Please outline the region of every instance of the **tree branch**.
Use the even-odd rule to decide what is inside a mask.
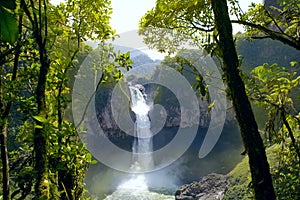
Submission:
[[[265,11],[270,19],[274,22],[275,25],[282,34],[284,34],[284,32],[280,26],[278,24],[275,19],[268,10],[264,7]]]
[[[294,38],[291,40],[285,37],[284,36],[282,33],[279,33],[271,30],[261,25],[255,24],[248,22],[240,20],[231,20],[232,23],[235,23],[247,26],[254,28],[255,28],[261,31],[267,35],[268,35],[270,39],[281,41],[281,42],[290,46],[298,50],[300,50],[300,42],[299,42],[295,39]]]
[[[298,145],[297,144],[295,137],[291,128],[286,118],[285,113],[285,109],[283,108],[281,108],[280,111],[283,122],[286,128],[287,128],[288,134],[291,140],[292,144],[292,145],[294,148],[296,152],[298,157],[298,161],[300,162],[300,150]]]

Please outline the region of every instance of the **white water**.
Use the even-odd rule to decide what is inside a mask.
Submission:
[[[131,168],[133,172],[146,171],[153,167],[153,161],[152,154],[153,148],[152,139],[151,124],[148,115],[150,108],[147,104],[146,99],[146,95],[142,91],[142,86],[139,85],[134,87],[130,85],[131,101],[131,107],[132,111],[136,114],[136,118],[134,135],[135,137],[132,149],[133,155]]]
[[[148,115],[151,107],[147,105],[146,98],[146,94],[143,93],[141,84],[134,86],[129,86],[131,97],[131,109],[136,115],[135,130],[134,135],[135,137],[132,149],[133,154],[131,168],[132,172],[135,173],[149,170],[154,166],[152,155],[153,148],[152,139],[151,124]],[[133,174],[125,181],[118,186],[116,191],[111,194],[104,199],[106,200],[174,200],[174,196],[171,196],[149,191],[147,182],[145,174]]]

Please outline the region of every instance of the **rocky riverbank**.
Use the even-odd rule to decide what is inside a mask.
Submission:
[[[199,182],[193,182],[189,184],[186,184],[182,186],[176,191],[175,195],[175,199],[178,200],[217,200],[222,199],[228,187],[229,183],[229,175],[213,174],[209,174],[201,179]]]

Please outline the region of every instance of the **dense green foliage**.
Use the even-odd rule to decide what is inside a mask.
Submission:
[[[1,64],[0,96],[1,100],[1,148],[5,146],[7,134],[9,139],[9,171],[8,166],[7,152],[1,151],[2,176],[3,199],[23,199],[27,198],[44,199],[82,199],[85,193],[83,180],[89,164],[93,163],[91,154],[87,152],[69,115],[68,117],[70,102],[70,88],[76,69],[91,49],[83,43],[88,39],[96,39],[102,42],[115,34],[109,25],[109,21],[111,12],[110,1],[105,0],[101,1],[67,1],[57,6],[53,6],[47,1],[27,1],[21,0],[11,4],[4,1],[0,1],[1,27],[1,38],[0,42]],[[122,55],[115,59],[119,66],[124,64],[128,60]],[[108,78],[115,65],[111,63],[111,67],[106,69],[104,78]],[[14,36],[16,28],[18,37]],[[11,32],[9,36],[6,31]],[[10,179],[10,188],[8,183]]]
[[[263,107],[268,113],[268,118],[266,126],[266,130],[268,135],[268,139],[272,144],[272,140],[277,138],[273,138],[275,133],[276,134],[283,124],[283,115],[286,118],[295,117],[298,113],[294,106],[295,96],[292,96],[292,91],[298,91],[299,89],[300,76],[297,75],[297,72],[290,72],[283,67],[279,67],[275,64],[270,66],[266,64],[257,67],[251,71],[250,79],[248,79],[248,95],[253,102]]]

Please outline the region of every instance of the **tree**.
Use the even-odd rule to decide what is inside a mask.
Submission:
[[[257,199],[276,199],[269,168],[269,166],[266,155],[263,142],[258,131],[258,128],[246,92],[244,84],[240,76],[238,68],[239,67],[239,63],[232,35],[232,27],[229,16],[226,0],[219,1],[215,0],[212,0],[212,6],[215,17],[215,24],[219,34],[219,38],[218,47],[220,48],[221,56],[223,60],[223,64],[222,69],[228,86],[229,92],[240,128],[244,145],[249,158],[250,168],[255,197]]]
[[[47,117],[45,93],[46,87],[47,74],[49,70],[50,66],[49,52],[47,48],[48,42],[48,33],[47,2],[44,0],[40,0],[35,4],[33,0],[28,4],[25,0],[21,0],[21,8],[23,9],[31,24],[32,32],[34,38],[38,48],[40,65],[38,83],[35,91],[37,108],[36,118],[36,124],[34,138],[34,153],[35,167],[36,183],[35,187],[36,197],[44,199],[49,199],[48,161],[47,154],[48,144],[47,133],[44,127],[44,123]]]
[[[235,48],[232,33],[232,28],[228,12],[227,1],[199,1],[177,2],[165,0],[158,0],[155,8],[147,12],[141,21],[141,26],[153,28],[145,31],[141,28],[141,33],[147,36],[145,42],[152,43],[153,46],[164,46],[167,50],[177,45],[168,42],[162,43],[164,37],[157,39],[158,34],[150,34],[154,28],[165,28],[174,30],[190,36],[194,40],[196,44],[204,45],[209,52],[222,58],[223,62],[222,68],[228,86],[229,94],[233,102],[237,120],[239,124],[246,152],[248,154],[253,186],[256,199],[275,199],[275,195],[263,142],[258,131],[258,128],[248,99],[245,91],[245,87],[238,70],[239,62]],[[231,9],[233,13],[239,9],[236,5],[236,1],[230,1],[233,5]]]

